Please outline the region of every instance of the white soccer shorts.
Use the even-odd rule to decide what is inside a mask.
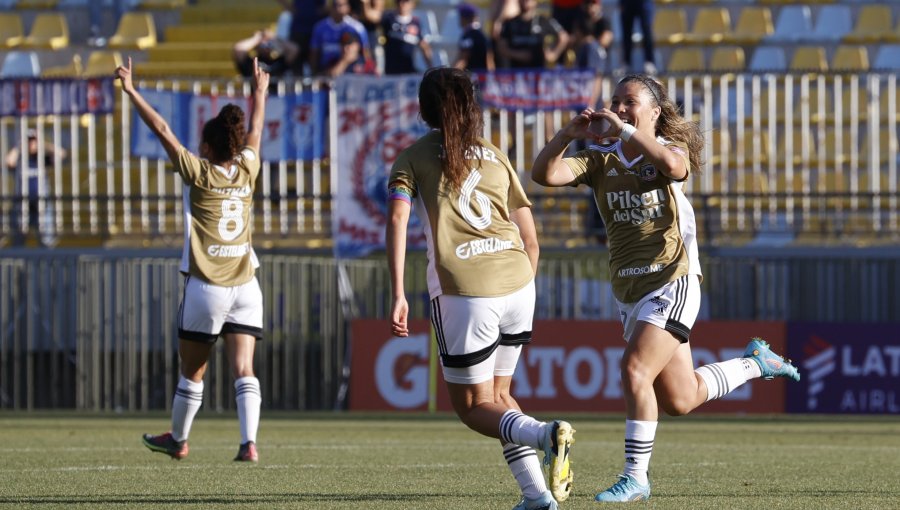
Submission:
[[[624,339],[629,342],[634,333],[638,321],[647,322],[670,332],[683,343],[689,340],[690,334],[699,312],[701,301],[700,279],[698,275],[686,275],[646,295],[636,303],[623,303],[616,300],[620,313],[620,317],[624,327]]]
[[[251,335],[258,339],[262,339],[263,303],[261,290],[256,277],[242,285],[227,287],[211,284],[196,277],[187,276],[185,280],[184,294],[177,318],[179,338],[207,343],[214,343],[220,334],[239,333]]]
[[[510,376],[514,373],[522,345],[530,343],[535,303],[535,287],[533,279],[529,284],[509,295],[491,298],[442,295],[432,299],[432,321],[441,358],[445,381],[460,384],[477,384],[491,379],[496,376]]]

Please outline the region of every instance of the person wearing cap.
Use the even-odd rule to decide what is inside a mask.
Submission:
[[[478,9],[471,4],[463,3],[458,6],[459,21],[462,31],[459,41],[457,57],[454,63],[455,68],[478,72],[491,71],[495,70],[493,49],[490,41],[482,30],[478,17]]]
[[[24,245],[27,233],[31,230],[37,231],[40,244],[45,247],[53,247],[56,243],[56,236],[54,218],[55,213],[52,201],[47,199],[49,193],[48,170],[54,165],[64,160],[68,154],[66,150],[49,142],[39,145],[38,134],[32,129],[27,132],[26,150],[22,151],[18,145],[12,148],[6,153],[6,164],[9,169],[16,170],[15,195],[11,217],[13,237],[12,241],[14,245]]]

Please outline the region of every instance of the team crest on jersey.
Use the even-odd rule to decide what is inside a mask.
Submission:
[[[639,174],[640,179],[644,181],[651,181],[657,178],[657,172],[655,168],[652,164],[645,164],[640,167]]]

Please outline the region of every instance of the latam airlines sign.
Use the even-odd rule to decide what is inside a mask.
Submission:
[[[512,384],[512,394],[527,412],[569,411],[574,412],[623,412],[624,407],[619,365],[625,346],[620,323],[612,321],[536,321],[533,342],[523,350]],[[402,410],[419,411],[432,408],[448,412],[451,408],[436,355],[427,320],[412,324],[409,338],[391,338],[387,321],[361,320],[353,322],[353,353],[350,402],[351,410]],[[780,323],[701,322],[694,327],[691,343],[693,356],[696,366],[740,356],[749,338],[738,336],[745,333],[766,338],[776,351],[784,349],[784,325]],[[749,412],[770,413],[784,411],[784,381],[760,381],[744,385],[724,399],[706,404],[697,411],[718,412]]]
[[[794,412],[813,413],[900,414],[900,324],[801,324],[793,323],[788,325],[789,345],[789,355],[798,365],[803,376],[800,384],[788,386],[788,410]]]

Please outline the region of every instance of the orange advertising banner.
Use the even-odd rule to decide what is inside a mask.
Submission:
[[[512,393],[526,412],[624,412],[619,365],[625,346],[620,323],[613,321],[552,321],[535,321],[533,342],[524,348],[512,385]],[[427,320],[415,321],[410,328],[410,338],[392,338],[387,320],[357,320],[352,325],[353,340],[350,394],[350,410],[396,410],[419,411],[428,410],[430,398],[436,398],[436,409],[451,411],[439,365],[436,374],[431,374],[429,362],[434,347]],[[760,336],[770,343],[776,352],[785,352],[785,324],[781,322],[716,322],[697,322],[692,332],[691,345],[695,366],[741,356],[751,336]],[[783,381],[755,380],[740,387],[725,398],[702,405],[696,412],[745,413],[779,413],[785,410],[785,387]],[[436,393],[431,391],[436,379]]]

